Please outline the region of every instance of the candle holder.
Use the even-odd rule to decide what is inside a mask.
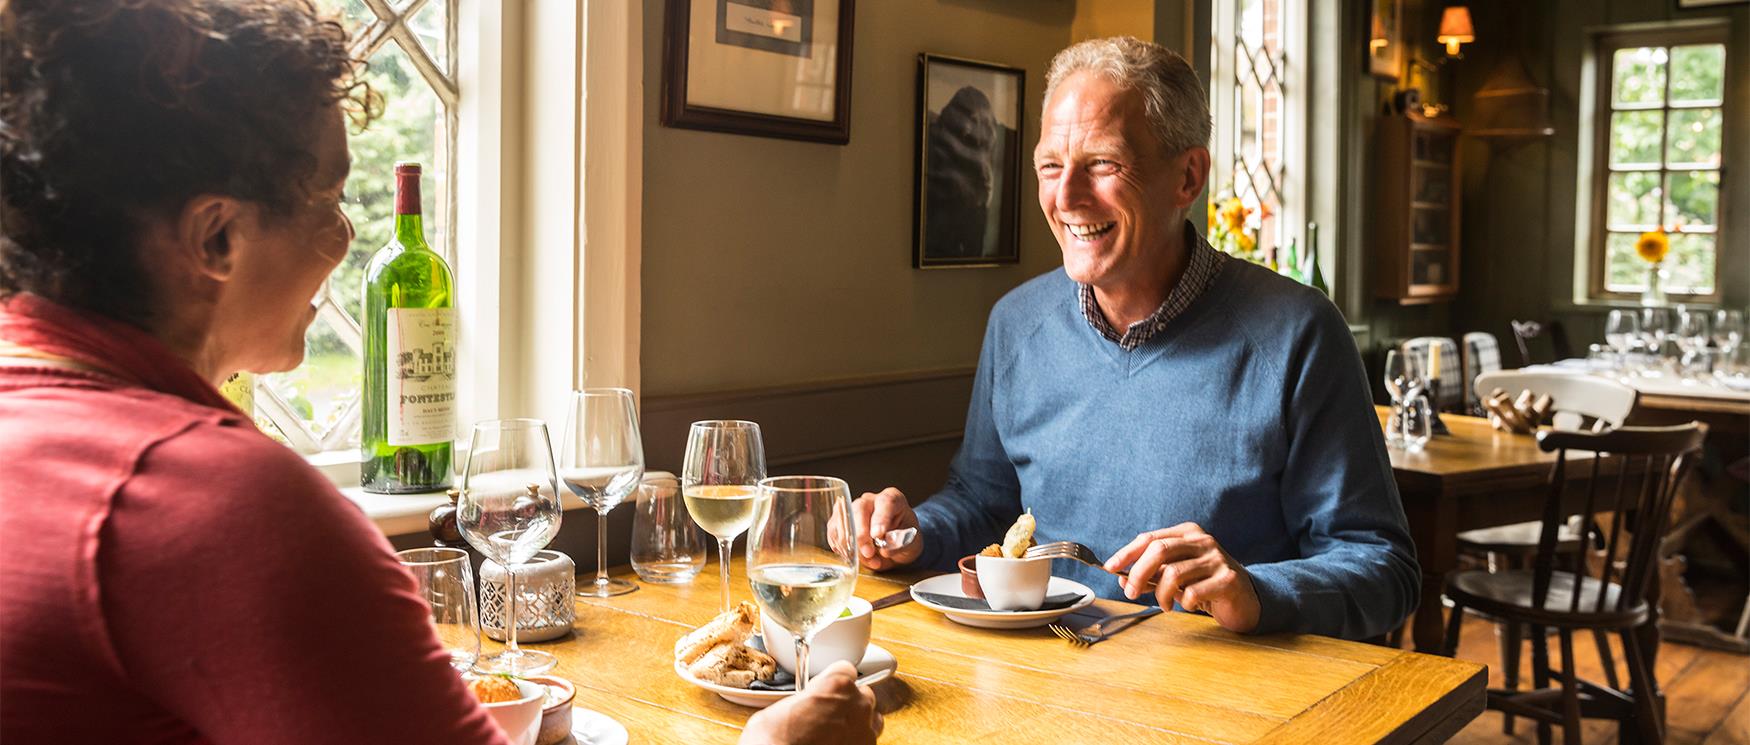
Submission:
[[[575,620],[575,566],[573,560],[564,553],[552,550],[541,550],[530,561],[520,565],[517,572],[520,595],[518,604],[517,635],[518,642],[537,642],[558,638],[570,631]],[[494,640],[504,641],[504,617],[508,600],[506,589],[506,571],[500,564],[489,559],[480,564],[480,609],[485,633]]]

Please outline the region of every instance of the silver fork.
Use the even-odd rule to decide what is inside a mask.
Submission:
[[[1077,632],[1065,626],[1054,623],[1047,626],[1054,635],[1064,639],[1073,646],[1080,648],[1086,648],[1106,639],[1109,635],[1121,629],[1109,629],[1108,625],[1126,621],[1132,622],[1146,618],[1161,612],[1160,607],[1150,607],[1140,611],[1126,614],[1107,616]]]
[[[1024,553],[1025,558],[1034,558],[1071,559],[1100,569],[1122,578],[1129,578],[1126,572],[1107,569],[1090,548],[1078,542],[1068,541],[1055,541],[1034,546]],[[1148,585],[1153,586],[1152,580]]]

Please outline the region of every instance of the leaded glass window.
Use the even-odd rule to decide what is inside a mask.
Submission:
[[[458,0],[316,0],[320,8],[338,14],[354,39],[354,56],[368,61],[364,78],[384,99],[384,114],[366,130],[348,133],[353,168],[346,184],[347,212],[357,232],[348,254],[314,299],[319,311],[306,336],[306,360],[297,370],[257,378],[254,396],[257,425],[305,454],[356,447],[359,441],[362,355],[361,306],[363,272],[371,254],[389,241],[393,228],[394,162],[419,161],[426,167],[421,199],[428,241],[455,266],[455,178],[458,89],[455,22]]]
[[[1294,54],[1300,53],[1293,15],[1303,10],[1300,0],[1216,0],[1211,93],[1215,132],[1211,199],[1238,197],[1250,211],[1246,228],[1255,235],[1260,253],[1273,257],[1287,241],[1299,235],[1290,217],[1299,217],[1298,200],[1304,198],[1292,191],[1306,158],[1294,128],[1304,126],[1295,94]]]

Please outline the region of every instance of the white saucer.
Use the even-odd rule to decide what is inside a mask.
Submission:
[[[911,587],[912,598],[921,605],[944,614],[952,621],[974,627],[998,629],[1018,629],[1038,627],[1091,604],[1095,598],[1094,592],[1086,586],[1072,580],[1055,576],[1051,577],[1047,589],[1047,596],[1071,593],[1081,594],[1081,599],[1069,606],[1053,610],[1021,611],[986,611],[958,609],[932,602],[921,596],[921,593],[962,597],[967,597],[962,590],[960,574],[944,574],[918,582]]]
[[[756,708],[764,708],[794,693],[792,691],[769,691],[735,688],[700,680],[693,676],[676,660],[675,671],[683,680],[715,693],[731,703]],[[861,662],[857,667],[858,677],[857,684],[871,685],[892,676],[897,669],[897,660],[890,652],[872,642],[867,649]]]
[[[574,707],[572,711],[572,727],[571,738],[567,745],[626,745],[629,741],[629,733],[620,723],[605,714],[581,707]]]

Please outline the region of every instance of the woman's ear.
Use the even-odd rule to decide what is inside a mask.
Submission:
[[[198,273],[215,280],[224,281],[230,277],[234,267],[235,253],[233,242],[238,236],[243,205],[231,197],[215,195],[200,195],[186,202],[176,224],[175,237],[178,251]]]

